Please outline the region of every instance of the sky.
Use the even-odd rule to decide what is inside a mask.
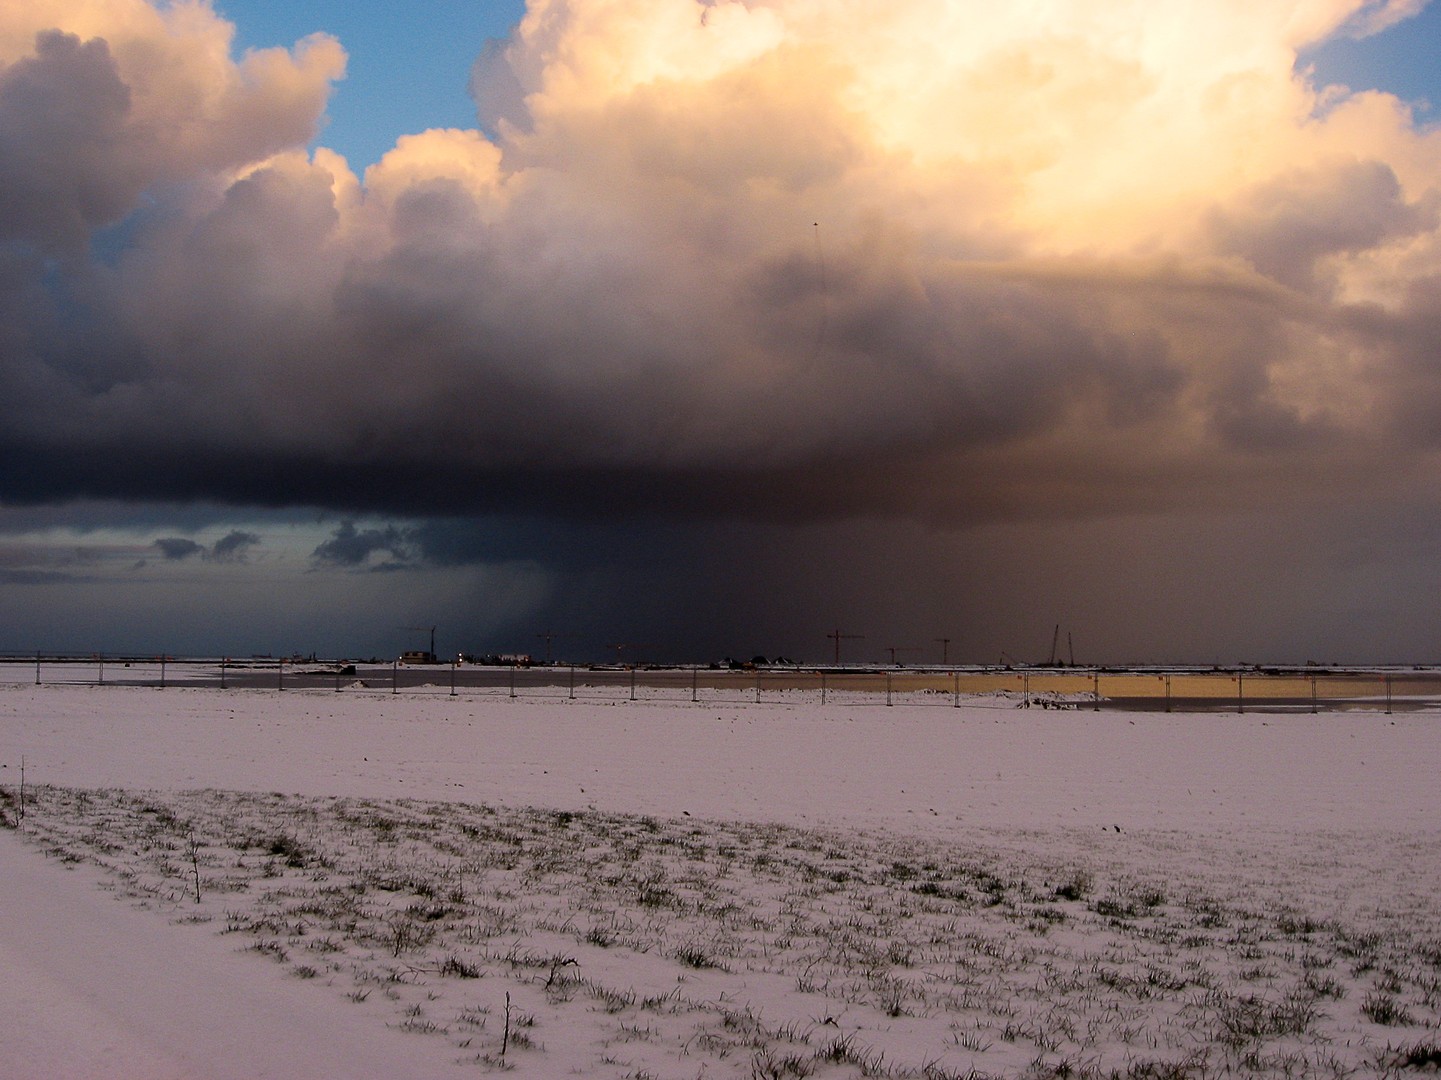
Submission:
[[[1441,154],[1438,9],[1415,0],[1259,0],[1188,3],[1046,0],[1015,11],[957,2],[546,0],[520,6],[440,3],[413,15],[379,4],[42,0],[0,14],[0,651],[391,654],[436,640],[439,652],[554,652],[561,656],[696,661],[757,654],[820,661],[843,632],[845,660],[1045,661],[1057,626],[1081,663],[1441,662],[1441,367]]]

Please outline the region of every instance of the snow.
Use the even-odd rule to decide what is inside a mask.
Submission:
[[[1441,827],[1434,781],[1441,759],[1436,714],[1146,714],[999,708],[934,708],[613,702],[323,692],[0,686],[0,766],[14,768],[28,754],[34,782],[99,787],[271,790],[317,795],[434,798],[802,824],[861,824],[927,830],[925,816],[970,826],[1021,827],[1116,825],[1229,831],[1241,826],[1414,829]]]
[[[234,948],[197,926],[179,926],[117,902],[101,889],[109,884],[97,871],[39,859],[12,836],[0,835],[5,874],[0,875],[0,908],[5,914],[0,940],[0,1018],[0,1056],[7,1080],[260,1080],[307,1080],[322,1076],[441,1076],[453,1073],[449,1055],[347,1010],[342,1000],[307,992],[303,985],[277,978],[267,966],[236,956]]]
[[[0,963],[0,1059],[12,1077],[466,1076],[504,1067],[529,1075],[781,1076],[786,1053],[827,1077],[887,1068],[895,1075],[1022,1074],[1038,1062],[1120,1070],[1150,1054],[1210,1076],[1225,1069],[1282,1075],[1286,1053],[1367,1073],[1408,1045],[1435,1044],[1441,997],[1440,731],[1435,714],[1180,715],[1012,709],[993,699],[953,708],[493,698],[426,694],[14,685],[0,686],[0,790],[16,794],[21,763],[37,801],[19,835],[0,834]],[[485,940],[456,912],[436,919],[434,944],[399,940],[406,907],[380,879],[368,818],[424,823],[390,858],[409,875],[456,873],[466,904],[504,911],[505,931]],[[326,878],[370,889],[355,940],[338,941],[334,959],[305,951],[316,937],[262,930]],[[1182,1042],[1195,1024],[1220,1031],[1248,1008],[1277,1008],[1319,968],[1344,996],[1316,996],[1310,1028],[1244,1043]],[[1004,1001],[1029,1002],[1038,980],[1176,978],[1205,966],[1205,980],[1154,1001],[1135,995],[1096,1005],[1097,988],[1054,990],[1003,1028]],[[522,866],[437,855],[419,836],[474,836],[479,805],[533,862]],[[941,935],[980,941],[996,1017],[971,992]],[[943,911],[945,868],[958,881],[1004,880],[1005,904]],[[500,986],[534,1022],[531,1048],[499,1053]],[[290,867],[239,837],[241,823],[255,836],[302,835],[316,861]],[[147,813],[200,835],[205,902],[186,901],[185,833],[155,829]],[[840,963],[831,935],[866,924],[892,957]],[[1064,1006],[1101,1035],[1052,1038],[1034,1030]],[[658,996],[676,990],[687,1007],[602,1009],[603,994]],[[1374,1024],[1361,1009],[1378,992],[1410,1010],[1412,1025]],[[768,1022],[729,1049],[737,995]],[[443,980],[433,966],[449,955],[483,968],[479,980]],[[713,893],[754,918],[744,928],[704,910]],[[608,911],[630,946],[591,947]],[[835,887],[790,880],[826,866],[843,868]],[[859,1054],[818,1057],[833,1030],[827,1019]],[[1086,882],[1077,900],[1051,896],[1068,874]],[[409,957],[411,977],[385,984],[386,965]],[[1376,953],[1364,964],[1344,951],[1366,937]],[[708,851],[698,877],[678,851]],[[783,941],[766,936],[783,916],[795,931]],[[649,906],[643,869],[667,903]]]

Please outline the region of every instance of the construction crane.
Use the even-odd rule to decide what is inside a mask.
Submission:
[[[1047,666],[1054,667],[1058,664],[1065,667],[1068,661],[1062,660],[1058,655],[1060,624],[1058,623],[1055,627],[1049,660]],[[1075,663],[1072,633],[1067,631],[1067,644],[1069,656],[1069,666],[1074,667]]]
[[[890,655],[890,662],[892,666],[897,666],[896,656],[898,652],[916,652],[923,651],[918,647],[900,647],[890,646],[885,649]]]
[[[843,634],[841,630],[838,628],[826,636],[830,639],[834,641],[834,661],[836,666],[840,665],[840,646],[842,640],[864,640],[864,635]]]
[[[617,643],[606,646],[617,651],[616,662],[617,666],[626,666],[622,658],[622,653],[628,649],[633,650],[631,663],[632,667],[640,663],[641,650],[659,648],[655,643]]]
[[[552,661],[552,652],[551,647],[553,641],[563,636],[548,630],[544,632],[536,635],[537,639],[544,640],[546,644],[545,662],[548,667]]]

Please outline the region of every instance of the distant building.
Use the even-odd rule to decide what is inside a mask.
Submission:
[[[403,664],[424,665],[432,665],[438,663],[435,654],[429,651],[412,650],[403,652],[399,658],[399,663]]]

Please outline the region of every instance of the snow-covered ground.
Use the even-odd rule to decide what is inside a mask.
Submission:
[[[1375,1075],[1441,1063],[1441,731],[1436,714],[1173,715],[1013,709],[1000,699],[951,709],[598,701],[11,684],[0,688],[0,786],[13,824],[23,758],[28,811],[18,832],[0,837],[1,1073],[13,1077],[463,1076],[504,1068],[529,1076],[1044,1076]]]

